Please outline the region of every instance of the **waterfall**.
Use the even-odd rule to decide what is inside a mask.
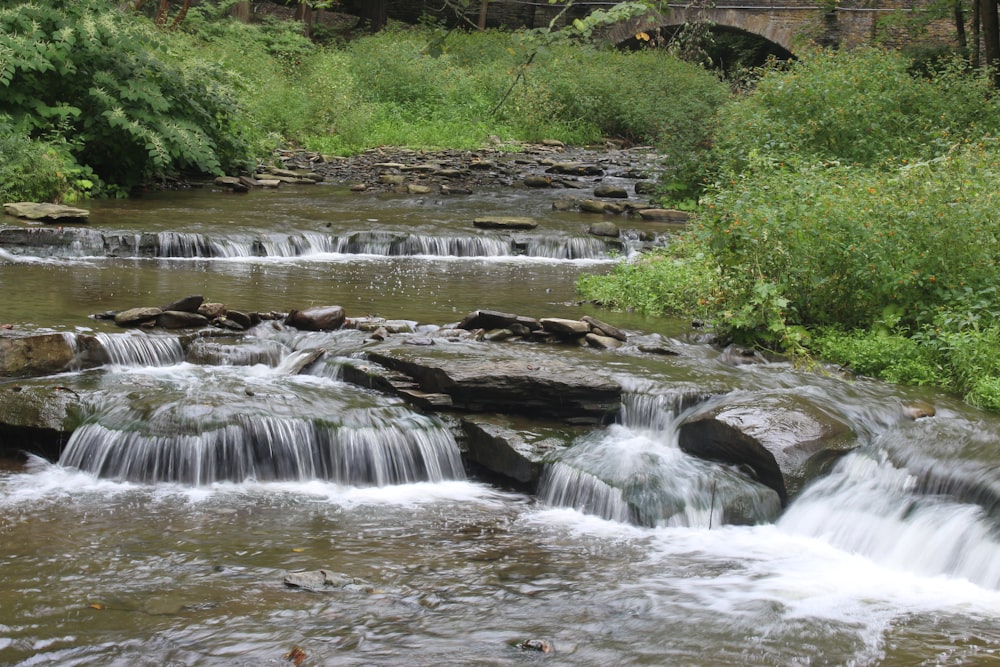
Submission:
[[[86,230],[67,230],[57,239],[42,236],[23,239],[21,245],[27,248],[44,248],[46,254],[73,257],[105,256],[203,259],[266,257],[289,258],[323,254],[359,254],[392,257],[415,256],[478,258],[522,256],[557,260],[604,259],[609,258],[609,244],[604,240],[590,236],[564,237],[525,237],[500,234],[443,235],[375,230],[333,234],[311,231],[284,233],[247,233],[235,235],[217,236],[194,232],[164,231],[153,233]],[[14,261],[15,255],[7,255],[6,260]]]
[[[776,493],[737,469],[691,457],[682,451],[677,444],[678,415],[701,396],[688,390],[661,394],[632,392],[623,395],[622,422],[580,438],[554,462],[548,465],[538,493],[549,504],[572,507],[607,518],[648,526],[686,526],[711,527],[726,524],[753,524],[773,521],[782,509]]]
[[[904,469],[897,468],[880,456],[867,453],[854,453],[844,458],[832,473],[809,486],[789,508],[778,523],[779,528],[790,533],[819,538],[847,552],[856,553],[888,566],[925,575],[944,575],[963,578],[990,589],[1000,589],[1000,538],[994,522],[980,506],[959,502],[947,496],[922,494],[917,477]]]
[[[131,332],[118,334],[98,333],[94,335],[104,349],[113,364],[128,366],[164,366],[179,363],[185,359],[185,352],[179,338],[175,336],[146,334],[142,332]]]
[[[391,423],[360,425],[329,425],[318,421],[245,415],[220,428],[197,433],[149,433],[138,428],[117,430],[94,422],[75,430],[59,463],[93,473],[99,477],[144,483],[173,482],[191,485],[205,485],[225,481],[326,480],[351,485],[374,486],[465,478],[458,448],[450,432],[427,419],[416,416]]]

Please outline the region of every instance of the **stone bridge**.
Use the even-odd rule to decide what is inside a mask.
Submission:
[[[907,31],[907,19],[918,18],[916,14],[924,11],[919,1],[889,0],[874,3],[869,0],[841,0],[834,5],[808,0],[720,0],[706,8],[691,4],[670,4],[666,13],[635,19],[612,27],[604,33],[608,40],[618,44],[633,38],[636,33],[706,21],[715,26],[746,32],[770,41],[791,53],[810,45],[849,48],[876,43],[886,46],[902,46],[918,43],[948,44],[954,41],[954,24],[948,18],[930,21],[925,31]]]

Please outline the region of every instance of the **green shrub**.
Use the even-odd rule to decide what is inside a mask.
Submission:
[[[811,344],[813,351],[825,360],[849,367],[854,372],[896,383],[924,385],[940,385],[948,383],[948,375],[940,366],[938,358],[930,348],[909,337],[890,333],[855,330],[848,332],[836,329],[824,329],[813,334]]]
[[[27,2],[9,3],[0,12],[0,84],[0,113],[9,115],[15,125],[35,138],[56,138],[68,147],[77,162],[88,167],[110,185],[128,188],[147,180],[185,171],[219,173],[247,160],[247,152],[233,121],[240,111],[224,70],[218,65],[174,52],[166,35],[146,20],[123,11],[107,0],[59,0],[46,3]]]
[[[949,60],[937,65],[930,76],[911,75],[911,61],[900,53],[861,48],[848,51],[820,51],[809,53],[788,66],[772,67],[758,82],[754,92],[728,106],[722,113],[722,125],[716,140],[717,156],[727,173],[737,174],[766,165],[826,162],[874,166],[885,164],[891,169],[905,159],[912,161],[931,159],[946,152],[953,144],[1000,130],[1000,118],[995,101],[990,101],[988,78],[966,73],[963,60]]]
[[[31,139],[25,131],[14,128],[9,121],[0,118],[0,202],[21,201],[63,202],[72,201],[89,193],[96,185],[95,178],[87,169],[76,164],[66,147],[57,143]]]

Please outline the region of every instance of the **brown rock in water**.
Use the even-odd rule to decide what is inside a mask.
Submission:
[[[572,337],[583,336],[591,331],[590,325],[580,320],[573,320],[561,318],[543,318],[539,321],[543,329],[561,336],[568,336]]]
[[[0,336],[0,376],[15,377],[46,375],[64,371],[74,363],[75,351],[64,335],[56,333],[25,336]]]
[[[114,315],[114,320],[118,326],[127,327],[134,327],[154,323],[163,310],[157,307],[141,307],[124,310]]]
[[[161,307],[162,311],[180,311],[190,313],[198,313],[200,307],[204,301],[203,297],[199,295],[192,295]]]
[[[538,222],[528,217],[506,216],[492,216],[473,219],[474,227],[486,229],[504,229],[529,230],[538,227]]]
[[[526,327],[530,332],[541,328],[539,321],[533,318],[492,310],[480,309],[470,313],[458,324],[458,328],[466,330],[483,329],[487,330],[498,329],[507,329],[514,330],[515,325]]]
[[[206,317],[195,312],[191,312],[175,310],[165,310],[157,316],[156,321],[157,326],[168,329],[200,328],[208,325],[209,321]]]
[[[343,326],[346,318],[344,310],[341,306],[313,307],[305,310],[291,310],[285,319],[285,324],[299,329],[313,331],[327,331],[339,329]]]
[[[590,325],[591,329],[598,334],[616,339],[623,342],[627,341],[627,334],[620,329],[588,315],[580,319]]]
[[[24,219],[59,222],[85,222],[90,214],[88,210],[50,203],[17,202],[13,203],[5,203],[3,207],[6,214]]]

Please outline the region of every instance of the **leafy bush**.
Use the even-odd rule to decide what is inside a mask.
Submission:
[[[78,166],[63,145],[32,139],[23,131],[15,129],[8,120],[0,118],[0,203],[20,200],[56,202],[72,201],[89,192],[96,185],[85,168]]]
[[[122,11],[107,0],[58,0],[46,3],[26,2],[11,3],[0,10],[0,77],[0,112],[10,116],[14,124],[34,137],[57,137],[64,142],[77,162],[88,167],[109,184],[128,189],[145,180],[186,170],[217,174],[246,160],[247,154],[233,121],[240,111],[223,69],[211,63],[174,54],[169,40],[149,22]]]
[[[717,156],[727,173],[736,174],[768,165],[828,162],[873,166],[885,164],[891,169],[903,159],[914,161],[931,159],[946,152],[956,142],[1000,131],[1000,116],[995,101],[990,100],[988,79],[965,72],[965,61],[958,59],[940,62],[928,76],[913,76],[910,60],[900,53],[861,48],[848,51],[820,51],[809,53],[791,65],[772,67],[759,81],[753,93],[733,103],[722,112],[722,125],[716,140]]]

